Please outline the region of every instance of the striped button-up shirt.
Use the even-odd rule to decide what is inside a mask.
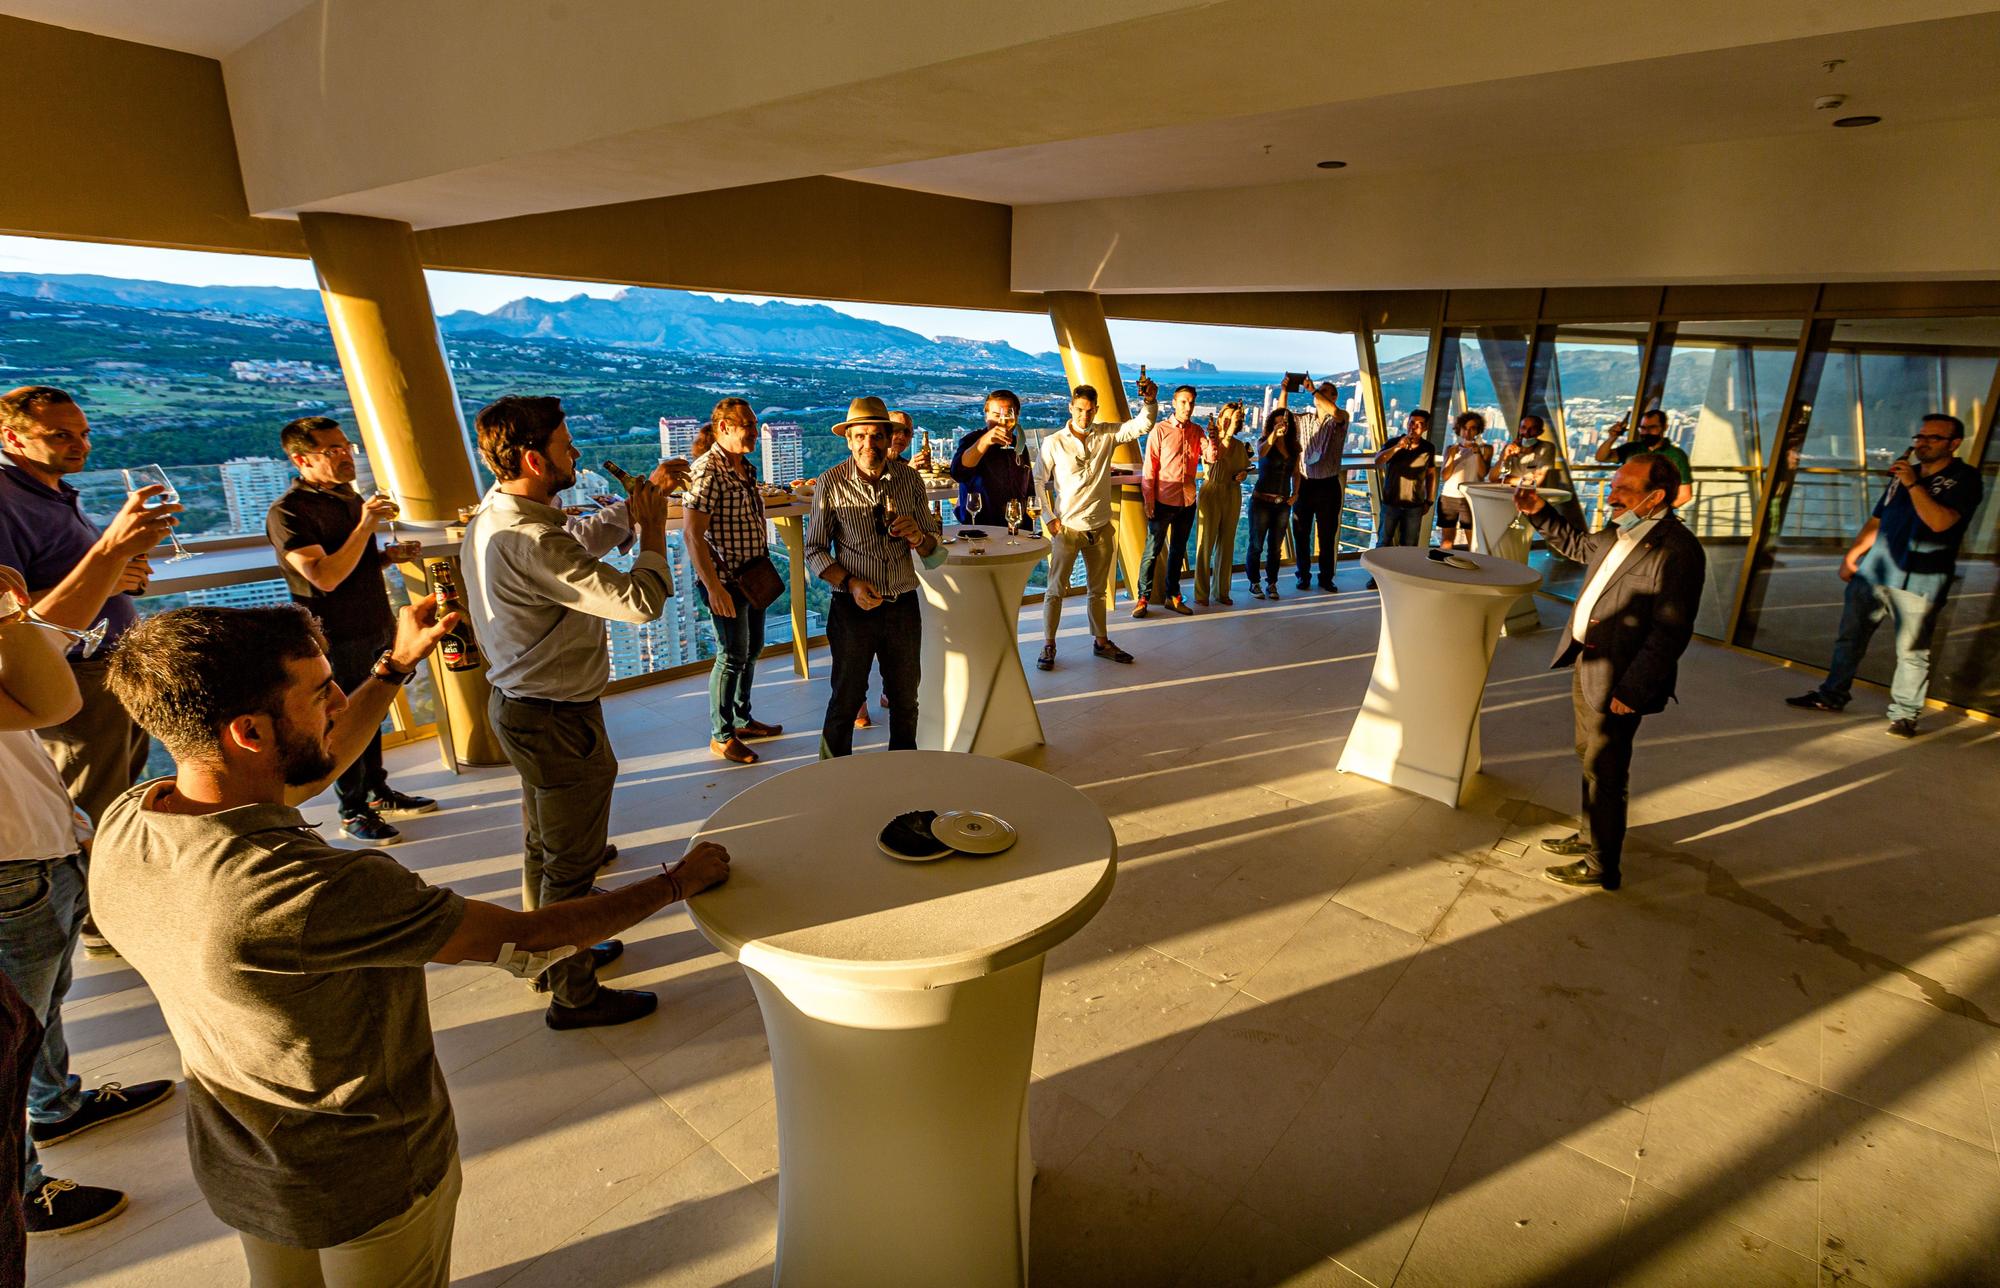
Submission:
[[[892,458],[878,479],[866,479],[851,459],[834,466],[819,478],[803,543],[808,569],[817,577],[837,563],[851,576],[866,580],[887,598],[917,589],[911,544],[887,531],[890,518],[884,501],[893,500],[895,514],[915,517],[923,531],[935,539],[941,536],[941,525],[928,503],[921,477],[906,462]]]
[[[1320,480],[1336,477],[1341,472],[1345,441],[1346,422],[1334,416],[1312,411],[1297,415],[1301,449],[1301,475],[1306,478]]]

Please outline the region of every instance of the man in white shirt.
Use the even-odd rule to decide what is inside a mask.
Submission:
[[[497,739],[522,778],[524,806],[524,903],[528,909],[585,896],[604,857],[617,764],[598,700],[610,676],[605,619],[640,624],[658,618],[673,587],[664,547],[669,504],[665,492],[647,481],[635,481],[626,505],[640,550],[627,573],[587,551],[554,500],[575,483],[578,458],[558,398],[508,396],[483,408],[476,420],[480,453],[499,481],[468,523],[461,556],[467,611],[486,660],[492,690],[489,711]],[[619,1024],[650,1014],[658,1003],[654,993],[600,987],[595,974],[623,951],[614,939],[558,963],[543,976],[554,997],[544,1020],[556,1030]]]
[[[1051,548],[1045,598],[1044,646],[1036,662],[1040,670],[1053,670],[1062,601],[1069,593],[1075,559],[1081,553],[1086,569],[1088,614],[1097,658],[1130,664],[1132,656],[1112,643],[1108,634],[1106,602],[1117,541],[1113,532],[1110,473],[1116,446],[1143,438],[1158,420],[1158,384],[1142,375],[1136,387],[1143,404],[1141,412],[1123,424],[1097,423],[1098,395],[1091,385],[1078,385],[1071,396],[1069,422],[1063,430],[1043,438],[1039,485]]]
[[[33,1122],[8,1124],[27,1135],[21,1156],[21,1205],[28,1237],[68,1234],[108,1221],[126,1209],[128,1197],[120,1190],[49,1177],[43,1170],[36,1145],[62,1139],[161,1103],[174,1089],[168,1080],[84,1090],[70,1070],[61,1014],[86,907],[85,850],[93,831],[89,817],[72,803],[56,765],[33,730],[67,720],[83,705],[80,689],[54,633],[15,614],[32,599],[26,581],[12,567],[0,568],[0,652],[0,834],[0,971],[42,1028],[20,1036],[33,1045],[26,1099]],[[109,531],[142,531],[157,540],[157,531],[139,527],[122,514]],[[7,1261],[5,1231],[0,1229],[0,1265]],[[18,1090],[0,1103],[20,1105]],[[115,555],[121,569],[129,556]]]
[[[1552,668],[1571,667],[1575,741],[1582,767],[1582,807],[1576,834],[1542,842],[1542,849],[1576,861],[1544,870],[1549,879],[1565,885],[1615,890],[1619,888],[1632,748],[1642,717],[1663,711],[1675,688],[1678,659],[1690,641],[1705,576],[1705,554],[1698,541],[1672,513],[1671,502],[1681,480],[1674,463],[1662,456],[1640,453],[1618,469],[1609,488],[1614,527],[1589,534],[1570,517],[1527,489],[1516,492],[1516,504],[1559,554],[1588,566],[1584,587],[1560,639]]]

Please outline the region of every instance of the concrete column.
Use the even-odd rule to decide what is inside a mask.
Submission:
[[[1066,375],[1072,387],[1086,383],[1098,389],[1100,420],[1124,421],[1132,415],[1117,365],[1100,297],[1094,292],[1063,291],[1045,295]],[[1114,527],[1124,584],[1135,599],[1145,539],[1144,507],[1137,487],[1118,489],[1114,499]],[[1113,460],[1119,466],[1136,467],[1140,460],[1140,443],[1120,445]],[[1107,589],[1107,610],[1115,602],[1116,578]]]
[[[455,521],[458,509],[476,504],[479,495],[462,418],[410,225],[397,221],[329,213],[304,213],[299,220],[317,273],[327,317],[363,442],[378,483],[396,496],[406,519],[437,527]],[[487,717],[488,686],[483,669],[451,673],[434,661],[432,671],[438,698],[441,753],[447,765],[506,763]],[[422,570],[406,565],[403,571],[413,593],[422,593]]]

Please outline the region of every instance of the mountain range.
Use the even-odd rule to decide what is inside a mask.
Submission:
[[[1057,354],[1030,355],[1006,343],[947,336],[930,338],[910,330],[846,314],[827,305],[736,301],[677,291],[627,289],[608,299],[579,295],[558,302],[525,296],[485,313],[462,309],[439,319],[445,334],[619,348],[642,352],[906,366],[1060,372]],[[167,311],[261,315],[324,322],[324,311],[317,291],[283,287],[196,286],[85,275],[0,274],[0,294],[48,302],[111,305]]]

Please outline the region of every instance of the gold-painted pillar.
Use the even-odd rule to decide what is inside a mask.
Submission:
[[[1131,414],[1115,357],[1100,296],[1092,292],[1060,291],[1045,295],[1066,375],[1072,388],[1083,383],[1095,387],[1099,394],[1099,420],[1126,421]],[[1143,502],[1137,487],[1118,488],[1114,498],[1114,529],[1124,584],[1136,600],[1146,531]],[[1120,444],[1114,456],[1114,465],[1132,469],[1140,463],[1140,444]],[[1107,612],[1116,600],[1116,577],[1107,588]]]
[[[438,529],[478,501],[478,488],[467,449],[465,429],[411,227],[400,221],[309,211],[299,218],[319,281],[324,306],[364,446],[377,481],[397,499],[407,519]],[[450,672],[433,660],[432,672],[438,699],[441,754],[447,766],[506,763],[487,716],[488,686],[483,669]],[[404,568],[413,592],[421,590],[416,568]]]

